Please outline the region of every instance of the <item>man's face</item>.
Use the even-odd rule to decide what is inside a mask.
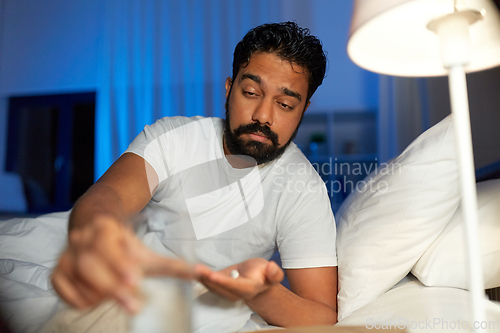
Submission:
[[[307,108],[306,101],[308,89],[308,74],[304,69],[271,53],[256,52],[252,55],[247,66],[240,69],[233,83],[229,77],[226,82],[226,125],[224,133],[224,150],[226,154],[251,156],[260,164],[273,160],[282,154],[293,138],[297,131],[304,112]]]

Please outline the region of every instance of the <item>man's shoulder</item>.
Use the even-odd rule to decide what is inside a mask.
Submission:
[[[167,133],[175,135],[189,135],[195,132],[213,132],[213,128],[218,132],[223,125],[223,120],[219,118],[198,116],[189,117],[183,116],[171,116],[157,119],[153,124],[145,127],[146,131],[153,134],[154,137],[159,137]]]
[[[222,122],[223,120],[219,118],[214,117],[194,116],[190,117],[184,116],[169,116],[163,117],[158,119],[155,123],[165,124],[169,124],[171,128],[175,128],[189,124],[196,123],[201,125],[211,123],[217,124]]]

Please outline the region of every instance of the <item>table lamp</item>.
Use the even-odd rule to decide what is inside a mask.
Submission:
[[[461,205],[465,219],[465,229],[472,317],[473,321],[482,322],[486,320],[484,301],[485,296],[477,227],[477,202],[468,99],[465,73],[479,71],[500,65],[500,15],[494,3],[489,0],[355,0],[349,40],[347,48],[349,56],[357,65],[368,70],[386,75],[418,77],[448,75],[452,115],[460,174],[461,192],[462,200]]]

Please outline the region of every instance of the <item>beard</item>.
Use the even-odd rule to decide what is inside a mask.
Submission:
[[[266,125],[262,125],[258,123],[252,123],[244,125],[241,125],[233,131],[230,125],[230,114],[231,114],[228,101],[229,95],[225,103],[226,115],[224,129],[224,138],[227,149],[231,155],[242,155],[254,158],[258,165],[274,160],[280,157],[295,137],[303,118],[303,114],[294,132],[288,142],[281,147],[279,145],[279,136]],[[252,140],[247,142],[240,137],[244,134],[256,134],[265,136],[272,142],[269,144]]]

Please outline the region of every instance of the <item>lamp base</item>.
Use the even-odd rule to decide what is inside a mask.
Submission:
[[[484,303],[485,297],[483,273],[481,261],[478,232],[477,199],[471,131],[465,72],[463,66],[458,65],[449,68],[449,82],[450,96],[457,154],[459,165],[462,200],[461,205],[465,222],[464,229],[464,234],[467,246],[467,255],[469,278],[469,287],[471,299],[470,306],[473,321],[479,323],[486,322],[485,306]],[[474,332],[482,332],[483,330],[474,328]]]

